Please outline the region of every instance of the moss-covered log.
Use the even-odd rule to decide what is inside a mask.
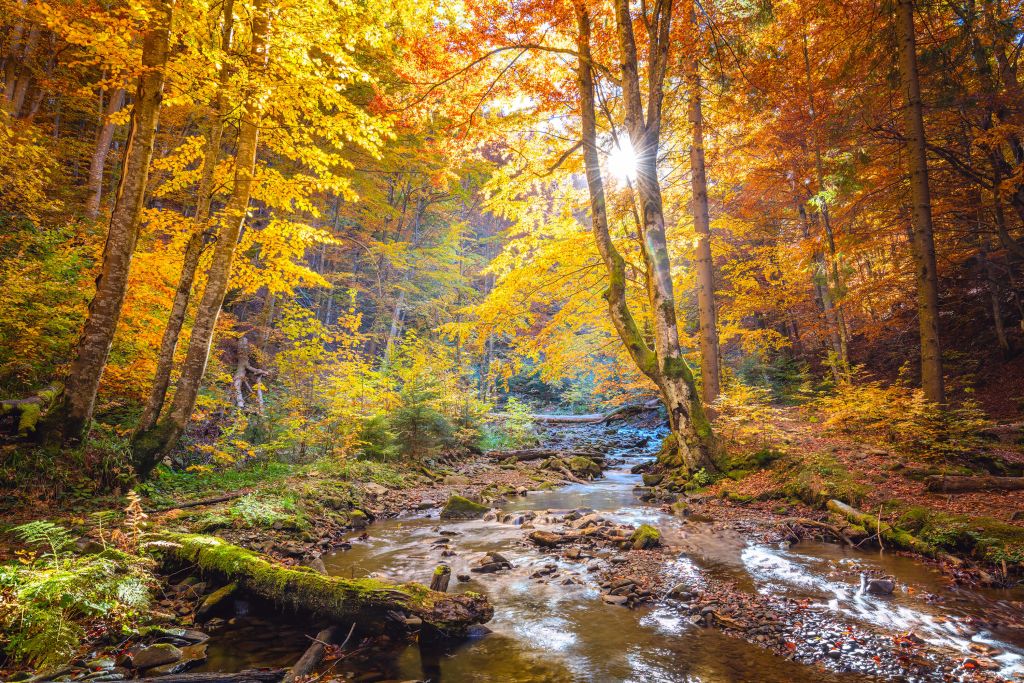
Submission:
[[[900,549],[913,551],[923,555],[949,561],[958,564],[960,560],[940,550],[933,545],[922,540],[907,531],[896,528],[885,522],[880,522],[878,517],[868,513],[864,513],[838,500],[832,499],[827,502],[828,509],[840,515],[853,524],[879,536],[883,542]]]
[[[925,478],[926,489],[930,492],[950,493],[973,492],[993,490],[998,491],[1024,490],[1024,477],[978,476],[954,476],[932,475]]]
[[[165,532],[148,538],[147,546],[168,561],[193,564],[202,572],[236,582],[242,590],[298,612],[335,621],[355,621],[366,627],[393,619],[392,614],[418,617],[425,624],[446,635],[460,635],[471,625],[490,621],[494,610],[485,597],[475,593],[449,594],[433,591],[419,584],[390,584],[374,579],[348,579],[326,576],[304,567],[294,568],[277,565],[264,556],[211,536]]]
[[[63,390],[63,385],[56,383],[39,390],[35,395],[20,399],[9,399],[0,401],[0,429],[8,434],[21,438],[32,436],[35,432],[41,420],[52,409]]]

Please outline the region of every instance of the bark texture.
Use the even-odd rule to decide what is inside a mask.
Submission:
[[[138,236],[164,85],[164,69],[168,58],[169,38],[174,0],[159,0],[144,39],[142,57],[143,70],[139,78],[131,119],[130,132],[125,151],[122,174],[109,227],[95,294],[89,306],[88,315],[74,354],[60,407],[47,422],[49,436],[71,445],[80,442],[87,432],[93,413],[97,391],[124,302],[132,257]]]
[[[690,66],[690,86],[689,117],[692,129],[692,137],[690,151],[692,195],[694,226],[697,238],[696,253],[696,270],[702,389],[703,400],[707,405],[712,403],[719,397],[721,384],[714,276],[704,150],[701,81],[699,61],[694,57]],[[696,29],[696,18],[691,14],[691,22]]]
[[[590,15],[583,3],[576,3],[578,30],[578,83],[581,97],[582,143],[590,201],[593,233],[609,276],[609,283],[604,295],[612,322],[635,364],[658,388],[667,410],[672,436],[663,462],[665,466],[715,470],[712,434],[689,367],[681,354],[665,229],[662,198],[657,173],[657,157],[660,135],[663,84],[668,63],[671,2],[658,2],[650,29],[648,101],[646,117],[642,103],[637,52],[628,0],[616,0],[616,20],[620,46],[622,86],[626,128],[637,156],[637,192],[641,209],[641,235],[648,278],[647,292],[653,316],[654,348],[649,346],[627,304],[625,263],[610,234],[597,142],[594,74],[590,46]]]
[[[85,207],[85,213],[88,218],[95,219],[99,216],[102,198],[103,182],[106,162],[112,143],[116,126],[110,119],[115,114],[121,110],[124,105],[126,94],[125,89],[119,88],[110,94],[108,101],[104,109],[103,118],[95,149],[91,158],[87,184],[87,199]]]
[[[925,397],[935,403],[945,403],[945,394],[939,328],[938,287],[926,150],[926,143],[917,63],[913,0],[898,0],[896,18],[899,47],[899,69],[906,103],[903,113],[908,158],[912,206],[913,240],[913,253],[917,286],[921,366],[921,381]]]

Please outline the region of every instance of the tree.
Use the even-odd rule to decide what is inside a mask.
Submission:
[[[689,118],[692,127],[690,153],[692,197],[692,209],[697,240],[696,253],[696,267],[701,363],[702,392],[704,403],[711,404],[719,396],[721,389],[721,379],[714,276],[714,264],[712,259],[710,219],[708,202],[704,147],[700,64],[696,53],[690,61],[689,82],[690,89]],[[698,34],[695,8],[689,12],[695,40]]]
[[[926,149],[926,140],[923,120],[920,83],[918,74],[913,4],[912,0],[898,0],[896,21],[898,31],[900,76],[905,100],[903,113],[912,203],[913,251],[916,272],[921,368],[921,381],[925,396],[930,401],[941,404],[945,402],[945,395],[941,346],[939,333],[938,286]]]
[[[650,15],[641,17],[648,30],[648,97],[646,117],[641,99],[640,69],[629,0],[615,0],[615,20],[619,43],[625,127],[637,156],[637,189],[640,204],[642,252],[648,279],[647,290],[653,323],[654,348],[647,344],[625,298],[625,263],[610,235],[604,187],[598,154],[593,61],[591,55],[591,17],[584,3],[576,3],[578,68],[583,148],[593,231],[609,280],[604,296],[615,328],[638,368],[657,385],[667,410],[674,439],[663,462],[693,471],[703,468],[715,470],[712,433],[686,360],[682,356],[676,319],[676,310],[657,162],[662,121],[663,85],[668,70],[672,0],[658,0]]]
[[[59,407],[47,419],[44,431],[68,444],[78,444],[87,433],[94,409],[97,391],[124,302],[132,257],[138,237],[164,83],[164,69],[168,59],[173,0],[158,0],[143,42],[142,66],[132,110],[129,139],[125,149],[122,175],[107,235],[100,272],[96,281],[96,292],[90,304],[87,318],[76,348]]]

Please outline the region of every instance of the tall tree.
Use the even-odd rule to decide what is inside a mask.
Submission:
[[[95,294],[89,306],[88,315],[71,364],[60,405],[47,419],[44,429],[50,439],[57,438],[68,444],[78,443],[86,434],[93,414],[97,391],[124,302],[130,267],[138,236],[163,91],[174,0],[157,0],[143,41],[142,66],[132,110],[128,142],[125,150],[122,174],[110,222]]]
[[[899,67],[905,102],[903,113],[912,201],[913,251],[916,274],[922,387],[926,398],[935,403],[945,403],[945,395],[939,327],[938,288],[930,193],[920,84],[917,61],[914,19],[914,8],[912,0],[898,0],[896,18],[899,48]]]
[[[87,217],[94,219],[99,216],[102,198],[103,182],[106,161],[112,144],[116,125],[110,118],[122,109],[127,94],[125,89],[117,87],[109,94],[107,102],[104,108],[100,129],[96,144],[90,163],[87,185],[87,198],[85,208],[85,213]]]
[[[657,171],[657,158],[660,138],[664,80],[668,69],[672,0],[657,0],[651,15],[642,17],[649,30],[648,97],[646,117],[641,98],[640,68],[629,0],[615,0],[615,20],[619,43],[625,126],[637,156],[637,189],[641,210],[641,239],[648,280],[647,293],[653,316],[654,347],[649,346],[629,308],[625,293],[625,262],[610,236],[603,179],[600,169],[596,123],[594,70],[591,52],[591,19],[587,7],[580,1],[575,6],[577,21],[578,83],[581,101],[582,141],[594,236],[610,280],[604,294],[615,328],[638,368],[657,385],[668,413],[673,440],[662,461],[669,466],[681,466],[692,472],[702,467],[715,471],[712,434],[689,367],[681,354],[661,192]]]
[[[692,127],[690,153],[692,198],[692,209],[697,240],[696,249],[696,273],[701,365],[702,392],[704,402],[710,404],[720,395],[721,380],[713,263],[704,148],[702,98],[702,84],[699,59],[695,52],[690,62],[689,79],[690,83],[689,118]],[[690,12],[695,45],[698,33],[695,7]]]
[[[221,156],[221,145],[224,127],[225,91],[231,71],[227,65],[227,57],[230,50],[234,23],[234,0],[224,0],[220,37],[220,46],[223,61],[216,92],[206,117],[206,142],[203,163],[196,198],[196,205],[192,231],[184,250],[179,280],[161,341],[153,383],[137,428],[138,432],[146,431],[155,424],[163,407],[171,376],[176,348],[185,319],[197,270],[207,237],[216,168]]]
[[[240,118],[232,193],[220,219],[221,226],[208,273],[206,285],[198,307],[186,355],[169,412],[156,426],[138,434],[134,441],[135,468],[140,476],[146,477],[162,456],[175,446],[183,433],[194,408],[208,360],[217,320],[222,308],[240,233],[246,219],[254,182],[256,158],[263,104],[258,88],[250,88]],[[266,0],[256,0],[253,6],[250,62],[257,71],[265,70],[268,59],[268,35],[270,26]]]

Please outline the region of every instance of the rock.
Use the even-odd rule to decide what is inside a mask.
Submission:
[[[561,544],[568,542],[568,539],[563,535],[547,531],[537,530],[530,533],[528,537],[531,542],[544,547],[555,547]]]
[[[470,572],[479,573],[493,573],[505,569],[510,569],[512,566],[511,562],[501,554],[494,552],[489,552],[480,561],[478,566],[471,568]]]
[[[352,528],[358,530],[365,529],[369,524],[369,517],[365,512],[359,509],[354,509],[349,512],[349,523]]]
[[[163,675],[181,673],[207,662],[207,643],[202,643],[188,646],[181,648],[181,657],[178,661],[155,667],[147,671],[147,676],[152,675]]]
[[[470,575],[466,574],[459,574],[458,573],[457,578],[459,582],[467,582],[471,580],[471,579]]]
[[[481,505],[461,496],[453,494],[448,500],[440,514],[440,519],[479,519],[485,516],[489,510],[488,506]]]
[[[89,669],[96,670],[106,670],[113,669],[116,665],[115,659],[108,657],[100,657],[87,662],[86,665]]]
[[[470,484],[471,480],[467,477],[463,475],[453,474],[449,474],[444,477],[443,482],[445,485],[454,486],[458,486]]]
[[[655,528],[647,524],[643,524],[635,530],[628,540],[633,550],[648,549],[659,546],[661,542],[660,532]]]
[[[644,473],[642,476],[644,486],[650,487],[654,487],[660,484],[664,479],[664,475],[660,473]]]
[[[211,617],[226,614],[230,611],[233,611],[233,604],[230,599],[238,589],[237,583],[232,582],[208,595],[197,609],[195,613],[195,619],[196,623],[205,621]]]
[[[1011,521],[1024,521],[1024,510],[1018,510],[1013,512],[1010,518]]]
[[[891,595],[895,588],[895,582],[890,579],[871,579],[867,581],[865,588],[865,592],[875,595]]]
[[[163,627],[150,630],[150,635],[159,635],[164,637],[180,639],[191,644],[195,644],[202,643],[208,640],[210,636],[204,632],[192,629]]]
[[[598,513],[592,513],[583,516],[569,523],[569,526],[574,529],[583,529],[598,525],[605,520]]]
[[[163,643],[146,646],[134,653],[131,657],[131,663],[133,668],[140,670],[150,669],[159,666],[177,662],[182,658],[183,654],[182,650],[170,644]]]
[[[624,606],[628,603],[629,597],[624,595],[601,594],[601,600],[607,604]]]
[[[370,482],[364,485],[363,490],[368,494],[375,497],[385,495],[389,492],[387,488],[379,484]]]
[[[688,601],[693,597],[693,593],[683,584],[678,584],[670,589],[667,595],[668,598],[683,601]]]
[[[471,638],[480,638],[494,632],[486,626],[479,624],[471,626],[466,630],[466,637]]]

